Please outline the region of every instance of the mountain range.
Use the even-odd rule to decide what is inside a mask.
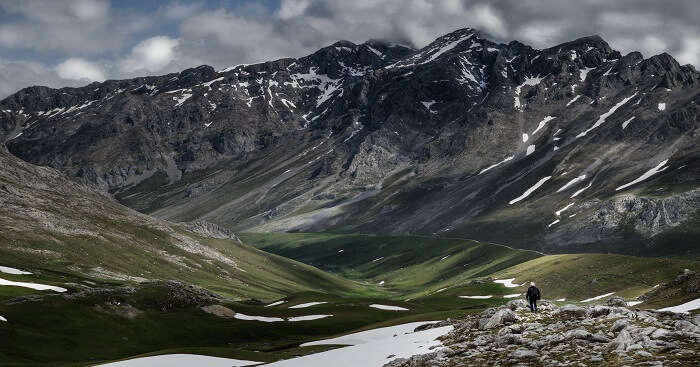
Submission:
[[[0,138],[12,154],[28,162],[58,170],[77,182],[97,188],[130,208],[169,222],[206,222],[235,232],[341,232],[471,238],[549,252],[614,252],[642,255],[679,255],[697,252],[700,174],[698,129],[700,125],[700,73],[691,65],[680,66],[668,53],[645,58],[638,51],[623,55],[595,35],[541,50],[516,41],[505,44],[493,42],[477,30],[467,28],[452,32],[419,49],[376,39],[358,45],[343,40],[307,56],[215,70],[206,65],[167,75],[105,81],[78,88],[28,87],[0,101]]]

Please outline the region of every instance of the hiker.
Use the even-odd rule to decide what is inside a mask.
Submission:
[[[526,294],[526,298],[529,302],[531,312],[536,312],[537,310],[537,301],[540,299],[541,295],[540,290],[536,287],[534,282],[531,282]]]

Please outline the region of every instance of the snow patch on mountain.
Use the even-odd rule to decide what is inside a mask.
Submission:
[[[526,156],[528,156],[535,152],[535,145],[529,145],[526,150]]]
[[[556,118],[557,117],[549,116],[545,116],[539,123],[537,128],[532,132],[532,135],[534,135],[540,130],[545,127],[546,124]]]
[[[586,67],[581,69],[580,70],[579,78],[581,82],[584,82],[589,72],[596,69],[597,68],[590,68]]]
[[[631,117],[622,123],[622,129],[625,129],[632,120],[634,120],[636,116],[633,116]]]
[[[570,203],[564,207],[556,211],[555,214],[556,216],[560,216],[562,212],[566,211],[568,209],[576,203],[572,202]]]
[[[657,165],[657,166],[649,170],[636,179],[630,182],[616,188],[615,191],[618,191],[626,188],[636,184],[645,180],[656,174],[660,173],[668,168],[668,166],[665,166],[668,161],[668,158]]]
[[[509,205],[511,205],[525,199],[540,187],[553,176],[547,176],[542,178],[536,183],[533,186],[526,190],[523,194],[509,202]]]
[[[488,167],[481,170],[477,175],[480,175],[488,171],[501,165],[502,164],[507,162],[511,160],[516,156],[512,155],[508,157],[507,157],[503,160]]]
[[[573,179],[568,182],[563,186],[556,191],[558,193],[563,191],[583,181],[587,176],[584,174]]]
[[[638,94],[636,92],[630,96],[625,98],[609,109],[606,113],[602,114],[594,124],[588,129],[581,133],[576,136],[576,138],[582,137],[605,122],[607,118],[613,114],[621,107]]]

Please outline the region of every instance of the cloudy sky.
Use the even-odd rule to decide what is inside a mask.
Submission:
[[[506,42],[515,39],[539,48],[551,46],[585,35],[600,34],[614,48],[624,52],[639,50],[647,57],[666,51],[683,64],[700,65],[700,1],[694,0],[353,0],[184,0],[162,1],[126,0],[0,0],[0,98],[28,85],[73,86],[96,81],[166,73],[204,64],[218,68],[291,56],[301,56],[341,39],[359,42],[372,38],[381,38],[421,47],[441,35],[459,28],[472,27],[486,31],[493,40]]]

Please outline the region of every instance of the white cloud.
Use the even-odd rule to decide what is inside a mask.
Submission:
[[[0,59],[0,96],[6,96],[17,91],[22,88],[35,85],[61,86],[76,85],[75,81],[63,79],[58,76],[54,68],[50,68],[40,63],[29,60],[20,60],[16,61]]]
[[[481,28],[492,35],[499,37],[504,37],[508,34],[506,25],[500,15],[495,12],[493,8],[485,4],[474,6],[471,10],[474,14],[471,26],[475,28]]]
[[[161,70],[171,63],[175,59],[176,49],[180,41],[166,36],[157,36],[145,40],[134,46],[129,56],[120,63],[120,68],[123,72],[130,73],[141,71],[156,72]]]
[[[120,50],[131,35],[150,26],[145,15],[113,11],[108,0],[34,0],[30,1],[0,0],[0,13],[11,16],[0,25],[0,46],[12,48],[35,50],[44,53],[48,51],[63,55],[74,56],[95,53],[111,52]]]
[[[297,17],[303,14],[307,9],[311,2],[308,0],[295,1],[283,0],[280,5],[280,8],[277,13],[281,19],[289,19]]]
[[[159,13],[167,19],[172,20],[178,20],[186,18],[194,15],[201,10],[204,4],[202,2],[188,3],[183,3],[178,1],[169,3],[159,9]]]
[[[64,79],[95,81],[103,81],[107,78],[104,73],[98,65],[86,60],[78,58],[70,58],[56,66],[56,70],[59,76]]]
[[[684,64],[690,64],[700,66],[700,38],[696,37],[687,36],[683,38],[683,45],[680,53],[677,57],[679,63]]]
[[[559,22],[544,21],[542,22],[534,22],[526,25],[518,32],[520,36],[520,41],[522,42],[531,44],[536,47],[546,47],[555,44],[563,27]]]

